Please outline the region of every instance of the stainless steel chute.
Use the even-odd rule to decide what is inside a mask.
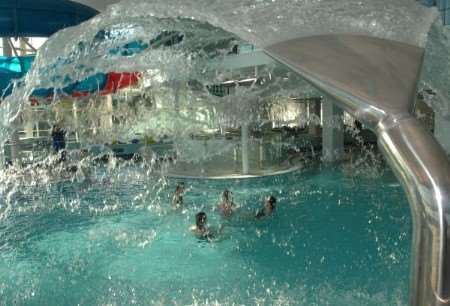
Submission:
[[[343,34],[316,36],[289,40],[267,47],[265,52],[276,60],[289,66],[313,84],[336,99],[341,107],[372,129],[378,136],[379,147],[401,182],[409,200],[413,221],[413,238],[410,289],[410,302],[412,306],[450,306],[450,163],[445,152],[434,138],[412,114],[414,107],[418,81],[423,60],[424,49],[398,42],[366,36]]]

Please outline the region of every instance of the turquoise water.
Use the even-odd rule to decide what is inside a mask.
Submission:
[[[0,305],[407,305],[411,221],[407,201],[396,179],[389,172],[378,179],[346,177],[340,169],[313,169],[281,176],[256,179],[220,181],[186,180],[185,210],[173,211],[170,207],[170,195],[179,180],[170,179],[164,180],[144,175],[140,169],[131,167],[122,170],[113,179],[100,172],[90,181],[78,183],[57,183],[47,187],[22,187],[15,191],[7,206],[2,194],[1,210],[4,217],[0,222]],[[226,188],[233,190],[235,202],[241,205],[241,215],[250,216],[261,204],[265,195],[274,194],[279,199],[274,217],[259,222],[245,216],[225,223],[212,208],[218,203],[221,191]],[[225,225],[221,241],[212,242],[198,241],[188,230],[194,222],[194,214],[201,210],[208,212],[210,226]]]

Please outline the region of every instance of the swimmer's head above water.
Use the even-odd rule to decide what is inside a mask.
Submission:
[[[222,204],[232,204],[233,202],[233,193],[227,189],[225,189],[222,194]]]
[[[181,182],[177,184],[176,188],[175,193],[179,194],[183,193],[185,189],[184,182]]]
[[[266,200],[262,209],[258,211],[257,215],[256,213],[256,218],[259,219],[263,217],[272,215],[275,209],[277,200],[276,199],[275,197],[271,195]]]
[[[219,204],[218,207],[220,215],[225,218],[228,218],[232,216],[234,212],[235,208],[235,204],[233,201],[232,196],[232,192],[226,189],[225,191],[224,189],[222,196],[222,200]]]
[[[223,191],[222,198],[224,202],[229,202],[230,200],[230,198],[232,194],[232,192],[231,192],[227,189],[226,189]]]
[[[205,212],[200,212],[196,214],[196,225],[197,229],[202,230],[206,229],[207,220],[207,216]]]
[[[182,206],[183,204],[183,195],[185,190],[184,183],[182,182],[177,184],[175,191],[172,197],[172,205],[174,208],[178,208]]]
[[[206,213],[202,211],[202,212],[197,213],[195,217],[196,221],[196,225],[192,227],[191,226],[191,230],[199,239],[203,240],[205,239],[209,241],[216,240],[218,236],[218,235],[220,235],[221,228],[218,232],[216,229],[208,227],[207,224],[207,217]]]
[[[268,197],[266,201],[265,206],[266,207],[270,208],[271,212],[272,211],[276,208],[275,207],[277,201],[275,197],[271,195],[271,196]]]

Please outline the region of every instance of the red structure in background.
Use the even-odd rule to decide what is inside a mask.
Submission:
[[[107,74],[107,81],[105,86],[100,92],[101,95],[108,95],[114,93],[118,90],[137,85],[142,77],[142,73],[134,72],[130,73],[126,72],[122,73],[111,72]]]
[[[129,87],[136,86],[140,81],[142,77],[142,73],[138,72],[126,72],[120,73],[114,72],[110,72],[106,74],[106,82],[103,87],[94,92],[86,91],[76,91],[72,92],[69,96],[76,98],[86,97],[94,93],[98,93],[103,96],[113,94],[122,89]],[[29,99],[32,105],[39,105],[43,100],[33,96]],[[54,99],[53,93],[45,98],[46,102],[49,103]]]

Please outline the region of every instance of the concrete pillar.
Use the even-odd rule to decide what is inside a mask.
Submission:
[[[237,145],[236,144],[233,148],[233,168],[236,173],[240,171],[239,170],[241,167],[238,162],[238,157],[239,149]]]
[[[249,143],[249,129],[248,124],[244,124],[241,128],[241,137],[242,157],[242,171],[244,175],[248,174],[249,172],[249,157],[248,153],[249,147],[248,141]]]
[[[20,55],[23,56],[27,55],[26,48],[27,50],[27,46],[28,38],[20,38]]]
[[[10,141],[11,162],[14,164],[16,164],[17,160],[19,159],[20,149],[20,142],[19,135],[17,130],[14,130],[12,133]]]
[[[180,110],[180,84],[178,81],[174,86],[174,108],[176,113],[179,114]]]
[[[72,107],[73,117],[74,122],[75,134],[76,142],[79,142],[79,136],[78,132],[79,128],[79,122],[78,109],[77,104],[74,100]]]
[[[323,160],[328,162],[332,162],[340,160],[343,156],[344,150],[344,132],[342,119],[343,111],[330,101],[325,101],[322,106],[323,110],[323,117],[322,140],[322,150]]]
[[[35,123],[33,114],[34,115],[31,109],[29,108],[25,108],[22,113],[23,128],[25,136],[25,138],[34,138],[34,131],[36,123]]]
[[[449,117],[444,117],[440,115],[440,114],[436,112],[435,117],[435,124],[434,133],[436,138],[441,145],[447,153],[449,156],[450,154],[450,135],[449,137],[450,131],[450,114]]]
[[[8,38],[2,38],[3,54],[3,56],[12,56],[13,52],[11,47],[10,46]]]
[[[34,137],[34,133],[35,123],[31,118],[27,118],[27,121],[24,126],[24,130],[26,138],[32,138]]]
[[[20,141],[18,131],[15,129],[12,133],[10,140],[10,152],[11,156],[10,157],[13,164],[15,164],[16,160],[19,158],[20,148]],[[2,39],[3,51],[3,55],[6,56],[11,56],[13,55],[13,51],[9,43],[9,39],[8,38],[4,38]]]
[[[308,133],[313,136],[320,136],[320,128],[321,108],[321,103],[320,99],[315,99],[309,102],[308,101],[309,107],[309,116]]]
[[[101,107],[102,111],[101,112],[101,126],[104,130],[105,131],[111,131],[113,126],[113,117],[112,119],[113,111],[113,100],[112,95],[109,95],[105,96],[105,101],[104,99],[103,104]]]
[[[264,141],[262,137],[259,141],[259,163],[260,169],[263,169],[264,163]]]

